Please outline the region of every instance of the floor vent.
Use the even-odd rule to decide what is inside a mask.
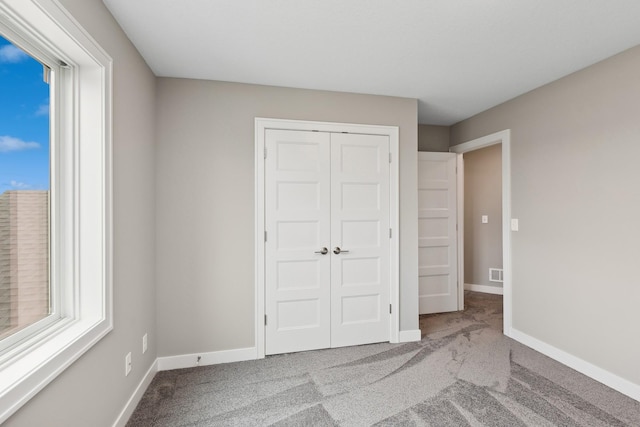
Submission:
[[[494,282],[503,282],[503,269],[495,268],[489,268],[489,281]]]

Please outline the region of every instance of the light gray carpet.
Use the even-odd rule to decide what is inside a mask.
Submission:
[[[502,335],[502,297],[466,291],[466,310],[462,312],[420,317],[423,341],[396,345],[387,343],[273,356],[260,360],[161,372],[157,374],[127,425],[131,427],[140,426],[453,426],[640,426],[640,403],[608,388]]]

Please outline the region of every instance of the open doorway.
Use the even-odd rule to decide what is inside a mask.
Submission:
[[[503,295],[502,216],[502,203],[501,182],[502,178],[501,157],[501,143],[468,152],[463,154],[464,176],[463,212],[458,213],[463,218],[464,246],[464,289],[472,291],[499,295]]]
[[[459,286],[465,285],[471,290],[493,291],[491,293],[503,295],[503,333],[510,337],[512,320],[511,279],[511,195],[510,164],[510,130],[506,130],[451,147],[450,152],[458,154],[458,247],[458,268]],[[482,199],[498,196],[485,194],[476,194],[481,200],[474,200],[474,206],[465,213],[465,199],[464,178],[467,171],[464,162],[464,155],[474,161],[490,158],[498,154],[500,158],[495,160],[473,165],[477,170],[473,170],[474,175],[486,167],[496,167],[499,160],[501,188],[500,195],[501,215],[482,213],[483,209],[495,204]],[[491,234],[490,224],[499,225],[502,231],[501,244],[488,237],[482,242],[473,241],[473,237]],[[496,262],[496,248],[501,246],[502,271],[489,271],[490,268],[498,268],[489,265]],[[482,193],[482,187],[496,181],[494,173],[492,179],[479,183],[475,191]],[[474,223],[470,234],[465,232],[465,216],[468,224]],[[492,247],[491,254],[481,253],[484,244]],[[465,253],[473,254],[473,260],[465,260]],[[502,280],[494,282],[488,279],[490,273],[493,280]],[[495,212],[495,208],[490,208]]]

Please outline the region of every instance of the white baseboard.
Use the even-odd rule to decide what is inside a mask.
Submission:
[[[492,294],[503,295],[503,287],[491,286],[485,285],[469,284],[465,283],[464,285],[464,289],[477,292],[488,293]]]
[[[257,358],[257,349],[254,347],[250,348],[246,348],[212,352],[181,355],[165,357],[160,357],[157,359],[158,363],[158,371],[187,368],[190,367],[211,365],[216,364],[236,362],[249,360],[253,360]]]
[[[157,372],[160,371],[192,367],[249,360],[253,360],[257,358],[256,347],[240,349],[184,355],[157,358],[151,366],[117,418],[113,427],[124,427],[128,421]],[[198,363],[198,356],[200,359]]]
[[[413,330],[399,331],[398,342],[402,343],[403,342],[411,342],[420,341],[422,337],[421,338],[421,333],[420,329],[416,329],[418,330]]]
[[[517,330],[512,327],[510,337],[513,339],[559,362],[633,399],[640,401],[640,385],[631,382],[612,373],[581,359]]]
[[[153,363],[132,395],[119,415],[114,424],[113,427],[124,427],[128,421],[154,377],[158,369],[158,360],[156,359]]]

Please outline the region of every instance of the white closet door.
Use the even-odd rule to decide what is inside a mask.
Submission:
[[[457,218],[456,153],[442,153],[420,152],[418,156],[419,252],[419,314],[425,314],[454,311],[458,310],[457,232],[456,228]]]
[[[332,253],[321,254],[322,249],[330,247],[330,134],[315,132],[267,130],[266,141],[267,157],[265,161],[265,228],[267,232],[265,254],[265,274],[266,354],[273,354],[330,347],[330,265]]]
[[[386,135],[331,134],[331,324],[331,347],[388,341],[390,320],[389,305],[389,140]]]
[[[389,140],[388,136],[277,130],[267,130],[265,141],[267,152],[265,163],[265,228],[267,232],[265,247],[265,272],[266,354],[273,354],[385,341],[389,340],[390,265],[389,220]]]

